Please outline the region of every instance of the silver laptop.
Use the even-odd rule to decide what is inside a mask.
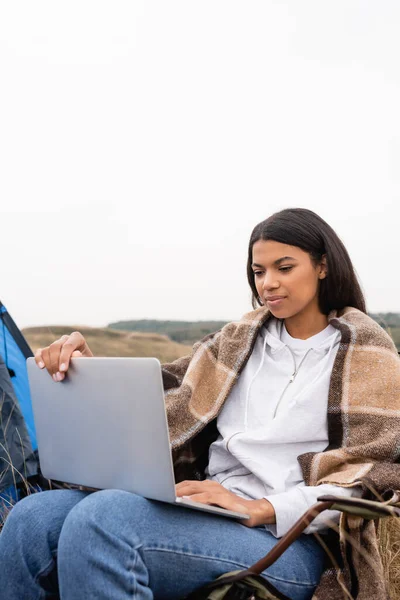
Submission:
[[[175,484],[166,415],[160,362],[154,358],[73,358],[66,378],[61,383],[55,383],[46,370],[39,370],[33,358],[28,358],[27,365],[42,474],[47,478],[97,489],[120,489],[135,493],[144,497],[238,519],[247,519],[248,515],[176,497]]]

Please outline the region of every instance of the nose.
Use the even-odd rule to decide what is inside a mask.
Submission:
[[[264,277],[263,283],[262,287],[264,291],[268,291],[275,290],[279,288],[280,284],[276,277],[276,274],[267,272]]]

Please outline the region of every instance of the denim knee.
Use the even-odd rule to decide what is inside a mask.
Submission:
[[[145,506],[147,501],[143,498],[130,493],[118,490],[103,490],[90,494],[71,510],[64,523],[59,542],[59,553],[71,550],[85,554],[85,547],[99,542],[103,546],[111,541],[110,537],[125,537],[127,519],[131,519],[140,512],[141,506]],[[135,541],[132,537],[132,530],[130,530],[129,542],[134,545]]]
[[[143,518],[143,509],[148,501],[136,495],[116,490],[103,490],[89,495],[70,511],[63,525],[58,544],[58,574],[61,597],[68,599],[83,598],[109,598],[113,597],[130,598],[138,597],[150,598],[148,586],[148,575],[143,556],[140,536],[137,532],[134,517]],[[144,595],[138,594],[139,590],[147,590]]]
[[[7,517],[5,525],[2,534],[3,535],[9,534],[14,537],[21,535],[27,541],[31,534],[35,539],[40,533],[42,528],[41,526],[43,511],[42,495],[44,492],[30,495],[18,502],[12,509]]]

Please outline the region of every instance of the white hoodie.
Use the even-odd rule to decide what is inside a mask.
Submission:
[[[258,336],[252,353],[236,384],[232,390],[217,420],[219,438],[210,446],[207,476],[241,497],[252,499],[266,498],[274,507],[276,515],[276,524],[265,526],[277,537],[281,537],[321,495],[330,494],[346,496],[359,495],[359,488],[348,489],[332,485],[305,486],[297,456],[307,452],[320,452],[328,446],[327,411],[330,380],[333,365],[340,342],[341,333],[330,325],[316,335],[306,340],[291,338],[282,321],[273,318],[269,320]],[[325,511],[307,528],[306,533],[326,529],[327,519],[337,521],[339,514],[335,511]]]

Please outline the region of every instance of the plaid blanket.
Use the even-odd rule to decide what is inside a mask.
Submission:
[[[349,307],[339,312],[333,310],[328,317],[329,323],[341,331],[341,341],[332,372],[328,402],[329,445],[324,452],[304,454],[298,457],[306,485],[329,483],[346,487],[362,485],[366,498],[400,489],[400,464],[394,464],[399,461],[400,445],[400,362],[393,341],[377,323],[359,310]],[[245,315],[240,321],[227,324],[223,329],[194,344],[191,354],[172,363],[163,365],[163,377],[176,480],[203,478],[208,459],[209,446],[217,437],[216,418],[252,352],[259,331],[271,316],[264,306]],[[326,571],[314,596],[314,600],[334,600],[343,598],[343,584],[357,600],[389,600],[379,553],[375,522],[342,515],[340,525],[341,548],[344,567],[342,571],[333,569]]]

